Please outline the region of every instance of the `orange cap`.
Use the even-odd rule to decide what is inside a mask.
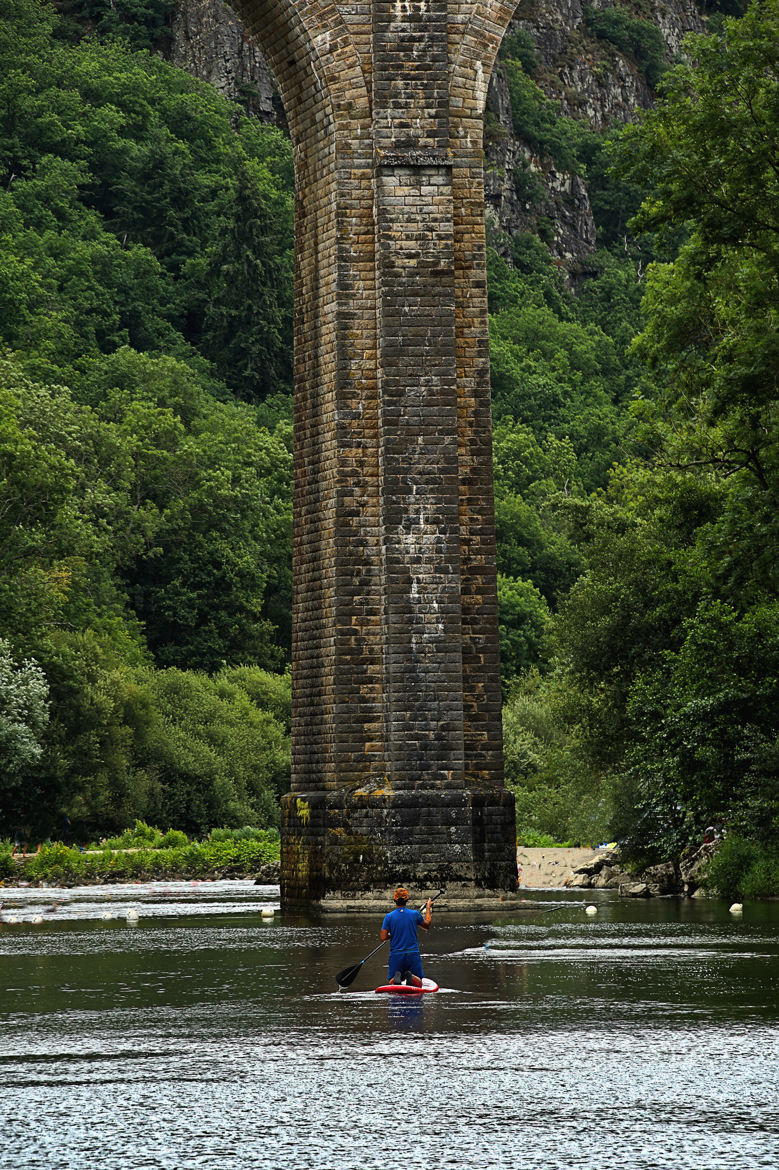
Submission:
[[[408,900],[408,890],[404,887],[399,887],[394,891],[393,899],[395,902]]]

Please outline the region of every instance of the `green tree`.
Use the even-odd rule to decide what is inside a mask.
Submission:
[[[237,175],[226,210],[226,226],[211,249],[202,278],[206,301],[203,313],[202,349],[209,355],[226,383],[241,397],[251,401],[266,398],[277,390],[291,385],[291,290],[293,273],[291,201],[283,202],[266,166],[249,159]],[[285,219],[278,220],[280,209]]]
[[[32,372],[46,380],[62,380],[76,390],[83,359],[125,346],[177,356],[203,371],[215,368],[247,398],[258,400],[271,389],[289,391],[291,335],[292,162],[290,144],[275,128],[262,128],[211,89],[152,55],[87,37],[74,46],[56,38],[60,24],[49,7],[34,0],[11,0],[0,15],[0,232],[4,259],[0,274],[0,339],[26,355]],[[237,213],[248,245],[243,264],[231,234]],[[225,320],[240,328],[241,360],[222,346],[236,342]],[[229,270],[230,295],[219,284]]]
[[[515,795],[518,833],[531,831],[552,837],[558,841],[569,840],[578,844],[592,844],[604,839],[608,825],[608,807],[599,790],[598,779],[592,772],[585,755],[579,753],[576,732],[569,726],[564,708],[566,696],[555,676],[543,675],[533,669],[511,685],[503,709],[503,731],[506,783]]]
[[[118,32],[135,44],[156,42],[168,0],[71,0],[69,25],[38,0],[9,0],[0,13],[0,571],[0,627],[16,658],[37,662],[48,696],[48,723],[22,711],[24,674],[32,704],[33,666],[10,666],[3,676],[3,750],[28,761],[19,776],[5,757],[0,829],[28,823],[37,833],[60,832],[66,815],[81,833],[123,828],[138,818],[180,817],[186,826],[273,821],[288,777],[289,678],[260,669],[287,661],[290,635],[291,431],[289,420],[292,166],[290,144],[279,132],[259,127],[209,89],[150,54],[75,33],[72,17],[99,23],[100,33]],[[191,668],[160,674],[155,665]]]
[[[517,303],[490,316],[491,372],[494,416],[498,425],[506,418],[525,424],[544,440],[549,433],[561,440],[569,439],[578,458],[583,484],[591,489],[603,483],[608,469],[619,454],[622,423],[618,404],[629,386],[622,361],[612,341],[598,325],[581,324],[542,303],[530,280],[517,280]]]
[[[149,644],[158,654],[217,668],[226,660],[243,664],[251,654],[274,663],[286,656],[263,609],[265,589],[272,586],[275,603],[288,590],[289,492],[290,458],[287,441],[255,426],[251,407],[216,402],[199,384],[190,368],[172,359],[153,359],[124,350],[94,364],[83,386],[94,405],[75,404],[66,389],[33,383],[9,358],[0,364],[0,621],[24,653],[38,659],[51,689],[51,720],[44,737],[42,756],[0,819],[35,824],[50,832],[61,815],[96,828],[119,828],[160,805],[158,787],[166,773],[138,758],[139,735],[155,714],[156,694],[146,678]],[[259,703],[281,712],[284,704],[269,677],[245,667]],[[149,605],[149,630],[138,624]],[[182,607],[185,597],[195,598],[189,611]]]
[[[631,733],[626,762],[635,803],[632,815],[641,817],[643,836],[651,826],[651,837],[665,856],[679,854],[690,839],[700,839],[707,824],[718,821],[747,838],[772,844],[779,830],[779,738],[776,733],[779,692],[779,603],[766,603],[741,614],[722,601],[705,600],[683,626],[684,639],[678,651],[668,651],[636,680],[629,697],[628,716]]]
[[[44,387],[23,375],[14,361],[0,360],[0,575],[0,621],[26,653],[33,651],[41,636],[51,628],[75,627],[97,622],[100,614],[116,614],[123,606],[113,575],[119,557],[139,549],[135,534],[127,531],[125,543],[113,526],[120,527],[123,509],[121,488],[126,469],[112,434],[87,409],[76,405],[63,387]]]
[[[549,623],[549,610],[542,596],[531,582],[512,579],[499,574],[498,579],[499,623],[501,666],[504,677],[510,679],[515,677],[521,672],[537,664],[542,655],[543,640]]]
[[[696,61],[670,71],[659,108],[625,134],[621,168],[654,188],[638,215],[638,226],[668,232],[687,226],[690,235],[675,262],[650,269],[646,302],[647,326],[636,344],[636,352],[658,370],[663,412],[683,433],[679,461],[710,465],[724,476],[736,475],[743,485],[750,479],[758,489],[753,502],[764,501],[758,523],[771,525],[765,505],[775,489],[779,295],[779,115],[777,108],[779,65],[779,2],[752,3],[742,20],[726,19],[721,35],[693,38],[689,47]]]
[[[135,612],[144,625],[147,642],[159,664],[215,670],[224,664],[251,661],[274,667],[288,658],[291,524],[291,456],[284,428],[273,434],[257,425],[253,408],[235,403],[217,403],[204,392],[189,369],[171,359],[152,358],[124,349],[93,368],[87,386],[97,414],[110,422],[134,458],[131,497],[141,502],[137,522],[148,533],[143,549],[121,565],[121,578]],[[272,614],[283,626],[280,633],[266,610],[266,597],[272,596]]]
[[[542,445],[526,425],[503,420],[495,429],[493,446],[496,498],[496,527],[498,542],[498,569],[507,577],[532,581],[551,608],[566,594],[583,567],[580,553],[571,534],[570,516],[584,496],[578,462],[570,440],[558,440],[549,435]]]
[[[37,663],[28,658],[19,663],[14,660],[9,643],[0,637],[0,771],[4,786],[18,782],[20,775],[40,758],[42,751],[42,734],[49,720],[48,686],[44,675]]]
[[[211,677],[196,672],[171,669],[154,673],[151,680],[156,716],[139,743],[139,755],[149,771],[160,778],[158,802],[152,814],[155,822],[180,826],[189,832],[203,832],[215,824],[236,828],[248,824],[266,827],[278,824],[278,799],[289,788],[289,739],[284,729],[271,713],[258,707],[229,672]]]
[[[86,839],[97,832],[120,829],[148,811],[154,791],[155,776],[136,761],[135,741],[153,717],[153,708],[137,649],[120,625],[110,629],[104,622],[102,630],[54,631],[41,645],[39,653],[50,684],[51,718],[40,763],[28,775],[22,791],[16,795],[14,809],[43,836],[61,833],[65,817],[69,817],[77,838]]]
[[[753,840],[776,834],[777,722],[775,644],[777,593],[777,328],[779,257],[776,219],[779,121],[779,2],[752,3],[742,21],[723,20],[720,33],[690,41],[690,61],[668,72],[657,109],[625,132],[621,165],[628,177],[651,188],[638,216],[638,225],[681,245],[675,260],[649,268],[644,306],[647,322],[633,349],[654,373],[635,401],[636,437],[645,456],[613,474],[608,493],[591,509],[587,569],[562,609],[557,631],[561,687],[568,695],[566,716],[612,803],[614,831],[625,833],[642,852],[679,853],[716,816]]]

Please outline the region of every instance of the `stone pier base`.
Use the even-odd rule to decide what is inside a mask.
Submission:
[[[484,786],[455,790],[433,789],[289,793],[282,802],[281,897],[283,908],[315,908],[331,912],[390,909],[392,890],[401,883],[409,888],[413,904],[445,886],[447,895],[439,900],[440,909],[477,909],[508,908],[517,887],[514,797],[504,789]]]

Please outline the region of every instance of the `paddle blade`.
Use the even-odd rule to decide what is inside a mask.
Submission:
[[[348,987],[354,981],[365,960],[344,969],[335,976],[337,984],[341,987]]]

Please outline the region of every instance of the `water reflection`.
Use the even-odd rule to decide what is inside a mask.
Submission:
[[[335,988],[334,973],[372,950],[379,923],[362,919],[262,918],[262,907],[279,902],[277,889],[227,882],[67,891],[2,891],[4,910],[18,921],[0,925],[0,1074],[3,1084],[3,1141],[30,1166],[108,1170],[217,1168],[230,1156],[243,1168],[389,1169],[412,1162],[418,1170],[488,1165],[492,1170],[591,1167],[616,1160],[633,1170],[751,1170],[775,1164],[779,1134],[777,996],[779,906],[749,906],[736,922],[721,903],[598,901],[598,916],[587,918],[581,898],[542,895],[513,919],[471,921],[438,913],[426,945],[425,966],[443,990],[415,999],[381,996],[372,991],[386,970],[380,951],[346,993]],[[136,927],[100,916],[109,902],[120,910],[134,905],[140,916]],[[41,924],[31,919],[56,900],[59,908]]]

